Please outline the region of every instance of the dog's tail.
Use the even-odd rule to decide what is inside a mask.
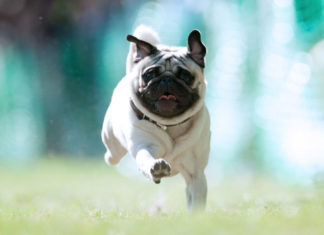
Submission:
[[[143,25],[139,25],[135,30],[133,35],[139,39],[147,42],[153,45],[156,45],[160,43],[160,40],[158,34],[151,28],[147,26]]]
[[[160,44],[160,40],[158,34],[151,28],[147,26],[143,25],[139,25],[135,30],[133,35],[137,38],[141,40],[145,41],[151,44],[156,46],[156,45]],[[135,43],[130,43],[130,47],[127,59],[126,68],[126,73],[128,74],[131,70],[133,66],[133,62],[136,51],[136,47]]]

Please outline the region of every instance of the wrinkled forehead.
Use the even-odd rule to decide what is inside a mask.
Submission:
[[[192,67],[192,63],[185,50],[171,50],[165,49],[167,50],[162,50],[152,58],[151,64],[154,66],[158,66],[167,71],[171,71],[176,67],[182,67],[188,70]]]

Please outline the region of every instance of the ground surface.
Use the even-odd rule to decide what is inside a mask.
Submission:
[[[163,180],[159,186],[147,181],[122,176],[115,170],[104,165],[103,161],[91,161],[83,159],[78,161],[72,160],[45,160],[24,169],[16,169],[0,167],[0,234],[142,234],[292,234],[324,234],[324,191],[322,185],[312,186],[295,186],[278,184],[260,177],[253,177],[248,180],[241,178],[215,183],[213,179],[209,179],[209,191],[207,211],[202,214],[188,215],[185,206],[184,183],[180,177]]]

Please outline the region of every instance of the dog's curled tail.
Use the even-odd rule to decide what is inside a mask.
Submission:
[[[151,28],[145,25],[139,25],[135,30],[133,34],[133,36],[134,36],[139,39],[147,42],[151,44],[156,46],[156,45],[160,44],[160,40],[158,34]],[[131,70],[133,66],[133,59],[136,52],[136,46],[134,43],[130,43],[130,47],[127,59],[126,70],[127,75]]]
[[[147,26],[143,25],[139,25],[135,30],[133,35],[139,39],[147,42],[153,45],[156,45],[160,43],[160,40],[158,34],[151,28]]]

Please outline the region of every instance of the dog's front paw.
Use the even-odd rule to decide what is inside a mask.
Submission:
[[[163,177],[169,176],[171,171],[171,167],[170,167],[169,163],[162,159],[156,159],[151,169],[150,170],[151,174],[153,178],[153,181],[157,184],[159,184],[161,180],[162,176]]]

